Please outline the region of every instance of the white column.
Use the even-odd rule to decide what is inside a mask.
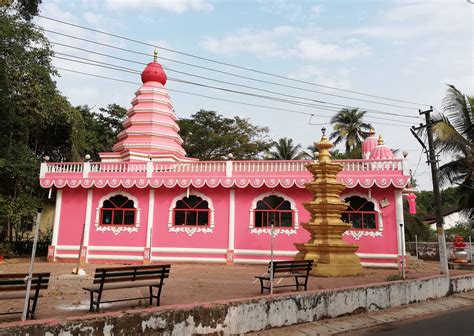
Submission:
[[[152,232],[153,224],[154,212],[155,194],[155,190],[152,188],[150,188],[149,193],[148,215],[147,223],[146,244],[146,248],[151,248],[152,242]]]
[[[62,196],[63,190],[61,189],[57,189],[55,211],[53,228],[52,239],[51,245],[56,247],[58,243],[58,235],[60,222],[60,218],[62,202]]]
[[[86,248],[89,244],[90,229],[91,217],[92,203],[93,193],[93,189],[91,188],[87,190],[86,215],[85,216],[84,238],[83,245]]]
[[[234,251],[235,232],[235,189],[231,188],[229,191],[229,233],[228,246],[228,250]]]
[[[398,249],[398,255],[400,256],[402,255],[402,251],[405,251],[405,233],[404,235],[405,230],[404,223],[402,190],[400,189],[395,189],[395,200],[396,222],[397,231]],[[403,230],[400,229],[400,224],[403,224]]]

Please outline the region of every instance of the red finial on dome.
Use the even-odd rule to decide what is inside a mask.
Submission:
[[[153,62],[150,62],[143,71],[141,75],[142,82],[144,83],[152,81],[162,83],[160,84],[165,85],[167,80],[167,76],[162,67],[158,62],[157,64],[157,52],[155,48],[154,54],[154,58]]]

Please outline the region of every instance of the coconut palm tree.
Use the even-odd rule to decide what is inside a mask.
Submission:
[[[286,138],[282,138],[277,141],[272,142],[272,147],[268,154],[268,158],[272,160],[298,160],[304,158],[304,153],[300,152],[301,145],[294,145],[292,139]]]
[[[351,109],[343,108],[331,119],[331,123],[333,126],[334,131],[330,135],[331,140],[335,139],[333,144],[336,145],[344,141],[345,141],[345,151],[347,155],[354,149],[360,147],[363,140],[369,136],[369,132],[371,128],[371,124],[363,122],[363,118],[367,111],[362,111],[357,108]]]
[[[443,113],[434,116],[434,123],[433,130],[436,148],[440,150],[444,154],[450,157],[453,160],[439,167],[439,177],[441,185],[453,184],[458,186],[460,195],[459,206],[471,219],[474,214],[474,156],[473,152],[474,146],[474,97],[465,95],[452,85],[448,85],[447,95],[443,100]]]

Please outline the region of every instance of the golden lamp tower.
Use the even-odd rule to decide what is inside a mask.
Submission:
[[[295,260],[315,260],[311,275],[328,277],[337,276],[354,276],[362,273],[362,268],[359,257],[354,253],[359,247],[342,240],[342,234],[352,226],[341,221],[341,213],[347,209],[347,204],[341,201],[340,194],[345,188],[344,184],[338,181],[335,175],[342,170],[342,165],[332,161],[329,149],[334,146],[325,135],[326,128],[322,128],[323,135],[320,142],[316,144],[319,153],[318,160],[307,164],[307,168],[313,175],[313,181],[306,184],[306,188],[314,195],[312,200],[302,204],[311,213],[311,220],[302,226],[312,235],[308,243],[294,243],[299,252],[295,255]]]

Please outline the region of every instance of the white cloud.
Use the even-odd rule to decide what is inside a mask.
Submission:
[[[294,71],[288,74],[288,77],[330,87],[336,87],[344,89],[350,88],[350,75],[352,74],[352,70],[347,68],[340,68],[336,70],[331,69],[331,72],[327,69],[319,66],[308,64],[300,67]],[[330,91],[323,88],[318,88],[318,91]]]
[[[318,33],[313,29],[305,29],[292,26],[278,26],[268,30],[258,30],[250,28],[241,29],[236,34],[228,34],[222,37],[207,37],[199,44],[204,48],[215,53],[226,54],[247,53],[254,54],[258,57],[291,57],[308,60],[346,60],[370,54],[370,48],[363,43],[355,39],[341,39],[333,35],[332,38],[338,42],[327,42],[312,37]],[[324,40],[332,40],[329,34],[317,34],[324,35]]]
[[[313,16],[318,17],[320,16],[321,12],[321,5],[316,5],[312,6],[310,11]]]
[[[152,7],[158,8],[163,10],[172,12],[180,14],[189,11],[206,12],[210,12],[214,9],[213,5],[209,2],[205,0],[106,0],[106,4],[108,8],[113,9],[128,9],[132,8],[135,9],[148,10]]]
[[[296,49],[294,52],[298,57],[309,60],[347,60],[362,56],[370,55],[370,48],[366,45],[360,42],[348,40],[341,44],[329,43],[323,43],[313,38],[301,38],[296,45]]]

